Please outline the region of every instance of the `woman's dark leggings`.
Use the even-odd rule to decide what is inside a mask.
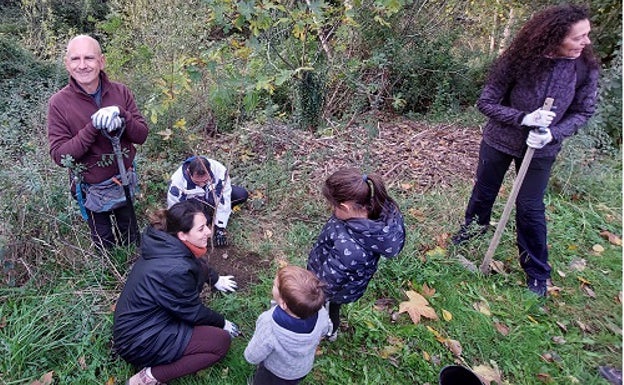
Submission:
[[[548,263],[547,230],[545,214],[545,206],[543,200],[549,179],[551,170],[556,157],[540,158],[533,157],[516,199],[516,217],[517,245],[519,250],[520,262],[527,275],[536,279],[545,280],[549,278],[551,269]],[[465,214],[465,224],[467,225],[476,220],[480,226],[489,224],[493,206],[501,187],[506,173],[513,160],[517,173],[523,159],[514,157],[497,150],[482,141],[479,156],[479,161],[476,176],[476,181]]]
[[[228,332],[220,328],[209,326],[195,326],[192,333],[191,339],[181,358],[176,361],[169,364],[154,366],[151,369],[152,374],[155,379],[162,383],[166,383],[174,379],[190,374],[194,373],[210,366],[222,359],[227,353],[231,343],[231,338]]]
[[[330,319],[333,325],[332,331],[332,335],[339,328],[340,324],[340,309],[342,304],[331,302],[329,302],[329,308],[328,310]]]

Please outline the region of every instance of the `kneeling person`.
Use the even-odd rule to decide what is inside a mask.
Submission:
[[[232,185],[228,170],[221,162],[201,156],[194,156],[185,160],[183,164],[173,173],[169,185],[167,199],[168,208],[176,203],[190,199],[197,199],[210,208],[208,212],[212,212],[212,208],[216,210],[215,227],[213,238],[216,246],[227,246],[227,240],[226,229],[233,206],[244,203],[248,198],[248,191],[241,187]]]

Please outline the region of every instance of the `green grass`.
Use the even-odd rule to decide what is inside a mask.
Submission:
[[[323,342],[313,370],[302,384],[415,384],[436,383],[440,369],[455,362],[470,366],[497,364],[507,384],[539,384],[538,373],[549,376],[552,384],[607,384],[596,371],[599,365],[619,366],[621,359],[621,305],[616,301],[621,289],[621,247],[610,244],[598,234],[604,229],[621,235],[620,203],[611,191],[622,185],[616,173],[599,173],[601,192],[573,200],[565,194],[550,190],[547,197],[551,259],[554,284],[562,288],[560,294],[543,301],[529,294],[523,285],[524,275],[517,261],[512,220],[508,225],[495,258],[504,262],[509,274],[484,276],[468,271],[456,261],[459,253],[479,265],[490,238],[478,240],[463,247],[447,247],[444,253],[430,253],[442,235],[453,232],[462,215],[463,207],[471,186],[467,183],[442,191],[433,189],[424,194],[393,190],[405,214],[408,237],[404,251],[394,260],[383,260],[363,299],[344,307],[343,316],[346,329],[335,343]],[[4,287],[0,292],[0,354],[4,357],[0,365],[0,382],[7,384],[29,383],[52,370],[57,383],[86,384],[104,383],[113,377],[115,384],[122,384],[135,369],[111,355],[112,305],[122,285],[127,254],[98,257],[83,249],[62,248],[58,240],[48,240],[56,249],[36,252],[53,258],[38,258],[42,265],[30,265],[37,276],[20,287]],[[304,199],[310,187],[287,183],[287,176],[272,183],[270,201],[256,211],[244,210],[236,214],[231,230],[238,247],[255,252],[264,257],[279,257],[301,266],[328,213],[319,195],[312,200]],[[195,375],[171,382],[175,385],[242,384],[254,369],[241,356],[260,312],[267,308],[274,267],[258,272],[259,283],[233,295],[210,294],[208,304],[239,324],[246,334],[236,339],[224,361]],[[414,325],[406,314],[392,317],[407,290],[421,291],[424,283],[437,291],[428,300],[440,318]],[[463,350],[459,359],[436,339],[434,332],[460,342]],[[267,170],[257,180],[259,184],[284,167],[266,163]],[[394,303],[388,311],[375,309],[374,302],[384,297]],[[570,268],[571,260],[585,258],[587,269],[578,272]],[[479,300],[487,303],[492,315],[481,314],[473,307]],[[589,281],[597,298],[591,298],[581,289],[581,280]],[[540,356],[546,353],[556,354],[561,360],[549,363]],[[505,325],[510,332],[504,336],[493,325],[498,322]],[[85,242],[85,231],[74,230],[76,239]],[[75,222],[68,227],[84,230],[85,223]],[[449,322],[442,318],[443,309],[453,315]],[[591,248],[598,244],[605,250],[597,255]],[[556,343],[553,337],[564,337],[564,344]],[[265,237],[267,228],[272,230],[272,237]],[[412,215],[411,207],[419,210],[420,214]]]

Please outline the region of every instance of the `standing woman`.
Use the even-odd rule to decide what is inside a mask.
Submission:
[[[170,209],[158,211],[151,219],[151,226],[146,229],[142,238],[141,255],[129,275],[125,286],[116,305],[113,329],[114,347],[118,354],[128,362],[142,369],[127,381],[126,385],[157,385],[188,374],[194,373],[211,365],[222,359],[228,351],[232,337],[239,335],[237,326],[226,319],[220,314],[202,304],[200,293],[205,283],[212,284],[217,290],[232,291],[237,287],[231,276],[220,276],[200,258],[205,254],[208,240],[211,235],[210,226],[200,204],[190,200],[173,205]]]
[[[493,205],[511,161],[518,170],[528,146],[536,149],[516,201],[517,242],[521,264],[526,274],[528,288],[539,296],[546,297],[551,268],[548,261],[547,230],[543,200],[553,164],[564,140],[575,133],[594,114],[599,72],[599,66],[590,45],[590,22],[587,8],[579,5],[562,5],[548,8],[536,14],[525,24],[509,47],[494,63],[486,85],[477,103],[479,110],[489,118],[483,132],[475,183],[465,214],[465,221],[452,240],[455,245],[487,231]],[[546,98],[554,98],[552,112],[540,110]],[[539,132],[536,127],[547,127]]]

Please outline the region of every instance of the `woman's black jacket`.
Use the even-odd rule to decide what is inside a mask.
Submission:
[[[223,328],[225,320],[222,315],[203,305],[200,299],[200,293],[205,282],[216,282],[218,274],[207,266],[203,261],[194,257],[190,250],[178,238],[149,226],[142,236],[141,256],[133,267],[115,308],[113,329],[114,347],[118,354],[128,362],[138,367],[151,366],[173,362],[181,357],[190,340],[194,325],[209,325]]]

